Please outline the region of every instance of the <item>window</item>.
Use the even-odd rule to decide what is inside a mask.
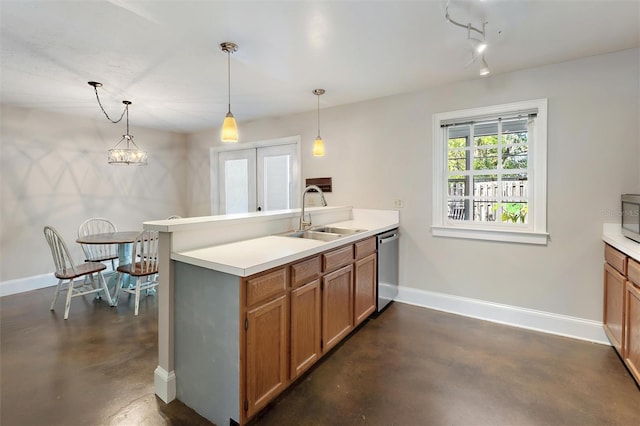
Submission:
[[[537,100],[437,114],[433,115],[434,167],[433,215],[432,235],[440,236],[542,244],[546,244],[548,235],[546,228],[546,161],[547,99]]]

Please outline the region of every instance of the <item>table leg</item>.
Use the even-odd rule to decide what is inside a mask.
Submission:
[[[118,265],[126,265],[131,263],[132,251],[133,243],[123,243],[118,245]],[[114,292],[113,297],[113,301],[112,305],[116,305],[117,301],[115,298],[115,293],[116,287],[118,283],[120,273],[116,272],[109,278],[108,286],[113,286]],[[129,288],[131,279],[130,275],[124,274],[123,278],[122,287]]]

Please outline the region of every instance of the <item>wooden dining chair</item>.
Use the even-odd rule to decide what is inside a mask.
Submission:
[[[88,262],[105,262],[110,261],[113,272],[116,270],[115,264],[115,260],[118,259],[117,249],[117,245],[111,244],[81,244],[81,246],[85,255],[85,260]],[[78,237],[96,234],[116,232],[117,230],[116,226],[109,220],[104,218],[91,218],[84,221],[78,228]]]
[[[132,251],[132,263],[127,265],[122,265],[118,266],[117,270],[120,275],[115,294],[115,303],[117,303],[119,291],[123,291],[130,294],[135,295],[135,304],[134,313],[137,317],[139,310],[139,304],[141,291],[145,291],[157,287],[158,283],[157,275],[158,273],[158,251],[159,235],[158,231],[145,230],[140,233],[133,244]],[[122,288],[123,277],[126,273],[134,280],[134,286]]]
[[[55,303],[60,292],[66,290],[67,292],[64,316],[64,320],[68,319],[71,298],[94,293],[104,293],[109,303],[112,304],[112,300],[102,273],[106,268],[105,264],[98,262],[86,262],[76,265],[70,255],[66,244],[58,232],[53,227],[44,226],[44,234],[51,251],[56,270],[55,277],[59,279],[50,309],[54,311]],[[94,275],[96,274],[100,285],[96,285]],[[75,280],[81,277],[89,277],[89,279]]]

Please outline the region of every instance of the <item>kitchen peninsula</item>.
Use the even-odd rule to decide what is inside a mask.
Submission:
[[[376,235],[399,226],[399,211],[353,209],[349,207],[323,207],[307,209],[314,229],[322,225],[334,228],[331,238],[303,238],[286,235],[299,226],[300,209],[146,222],[143,227],[160,231],[160,284],[158,288],[159,322],[159,362],[155,372],[155,393],[166,402],[177,398],[216,424],[244,424],[375,310]]]

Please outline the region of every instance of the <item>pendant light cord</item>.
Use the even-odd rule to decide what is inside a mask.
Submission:
[[[319,105],[319,101],[320,95],[316,95],[317,97],[317,112],[318,130],[318,138],[320,138],[320,120]]]
[[[231,113],[230,106],[230,87],[231,83],[230,74],[230,53],[231,52],[227,51],[228,57],[228,113]]]
[[[120,122],[128,110],[128,105],[126,105],[119,119],[114,121],[109,116],[101,103],[97,90],[97,86],[93,85],[97,100],[100,107],[106,118],[111,122],[115,124]],[[127,135],[128,133],[128,119],[127,120]],[[127,116],[128,117],[128,113]]]

